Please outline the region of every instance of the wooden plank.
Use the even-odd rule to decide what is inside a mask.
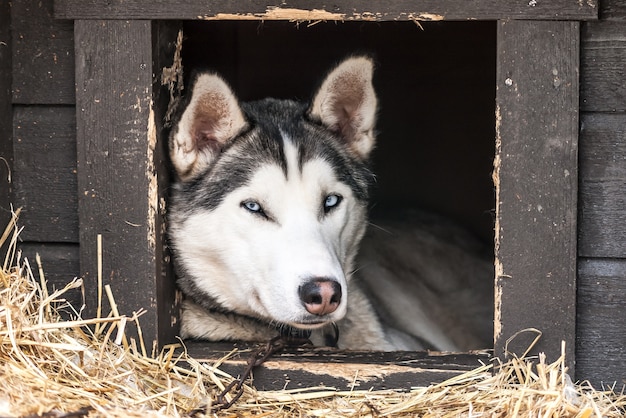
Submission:
[[[529,328],[539,329],[544,334],[532,353],[545,352],[553,361],[561,354],[561,341],[565,341],[569,354],[568,366],[573,368],[575,332],[577,167],[579,22],[541,22],[501,21],[498,28],[498,64],[496,82],[496,153],[494,178],[497,198],[496,243],[495,354],[505,358],[507,350],[521,356],[535,336],[531,333],[525,333],[507,343],[519,331]]]
[[[583,25],[581,53],[581,110],[585,111],[606,112],[622,112],[626,111],[626,53],[626,25],[624,21],[590,22]]]
[[[576,380],[588,380],[598,389],[602,388],[602,384],[611,386],[615,381],[617,391],[626,384],[626,357],[625,353],[626,329],[626,322],[622,319],[626,318],[626,260],[604,260],[584,259],[579,262],[578,297],[578,326]]]
[[[22,251],[23,257],[28,259],[29,264],[33,270],[34,277],[39,281],[39,275],[36,260],[36,255],[39,254],[45,278],[48,284],[49,291],[58,289],[62,289],[76,277],[79,275],[79,246],[76,244],[45,244],[29,242],[20,242],[19,247]],[[81,289],[72,289],[64,294],[63,297],[78,312],[83,304]],[[68,314],[72,314],[72,310],[68,308],[63,308],[62,312]]]
[[[75,48],[76,58],[78,175],[81,273],[85,280],[88,308],[92,314],[97,304],[97,237],[100,233],[103,239],[102,270],[103,283],[111,286],[121,313],[129,315],[142,309],[146,311],[141,320],[144,339],[149,348],[153,342],[164,343],[175,317],[168,317],[168,330],[159,329],[159,315],[174,310],[171,306],[160,306],[159,290],[164,268],[161,253],[162,216],[164,204],[159,198],[165,191],[158,191],[159,183],[155,151],[157,144],[157,134],[152,103],[153,79],[152,26],[150,21],[102,21],[75,21]]]
[[[152,87],[155,117],[155,132],[157,136],[153,151],[153,166],[159,203],[156,209],[154,234],[156,243],[155,250],[156,267],[157,325],[160,342],[166,342],[175,341],[179,334],[179,307],[180,298],[177,294],[173,265],[170,261],[171,254],[166,244],[166,203],[171,185],[168,141],[169,125],[170,119],[169,106],[172,95],[176,93],[178,89],[182,89],[182,76],[177,75],[176,70],[182,71],[180,56],[180,51],[182,47],[182,23],[177,21],[156,21],[152,23],[153,55],[153,65],[154,83]]]
[[[71,21],[60,21],[53,18],[53,5],[51,1],[27,0],[12,2],[13,48],[13,103],[28,104],[73,104],[75,100],[74,78],[73,25]]]
[[[13,130],[15,163],[13,177],[15,192],[15,205],[22,208],[20,219],[25,228],[21,235],[22,240],[42,242],[78,242],[78,205],[77,200],[75,111],[73,107],[32,107],[16,106],[14,109]]]
[[[12,70],[11,43],[11,21],[10,10],[11,8],[9,0],[0,0],[0,230],[4,230],[11,218],[11,204],[13,201],[12,173],[13,157],[13,146],[11,137],[12,129],[12,107],[11,100],[12,96],[11,89],[12,79],[11,74]],[[0,247],[0,257],[2,257],[3,252]]]
[[[273,356],[254,372],[254,386],[259,390],[275,390],[325,386],[347,391],[354,387],[361,390],[408,389],[440,382],[476,368],[491,361],[491,355],[486,352],[458,353],[394,352],[364,352],[303,348],[290,348]],[[221,364],[220,369],[235,376],[240,376],[250,353],[256,346],[221,343],[215,344],[189,341],[185,343],[187,352],[196,360],[210,364],[222,359],[236,347],[237,353]]]
[[[582,118],[580,146],[580,215],[579,256],[586,257],[626,258],[626,114],[597,114],[584,114]]]
[[[143,0],[55,0],[55,17],[66,19],[232,19],[323,21],[369,20],[373,21],[396,20],[484,20],[507,19],[536,19],[585,20],[597,18],[597,1],[555,0],[548,2],[521,0],[512,1],[486,0],[467,2],[456,0],[426,0],[418,2],[406,0],[392,0],[374,3],[361,0],[347,0],[334,2],[331,7],[328,3],[318,0],[293,0],[286,2],[265,3],[254,0],[233,1],[225,0],[164,0],[151,2],[149,8]]]
[[[626,20],[626,3],[622,0],[602,0],[600,3],[600,8],[599,15],[602,20]]]

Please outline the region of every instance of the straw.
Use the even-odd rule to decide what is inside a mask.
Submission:
[[[214,414],[208,413],[218,394],[234,378],[221,370],[220,365],[237,350],[212,364],[202,363],[188,355],[182,343],[166,346],[159,352],[148,356],[140,334],[139,349],[134,341],[125,343],[124,331],[130,327],[139,327],[141,311],[129,315],[119,312],[111,288],[104,287],[112,312],[103,312],[95,318],[62,318],[58,310],[65,292],[83,285],[81,279],[73,279],[62,289],[49,293],[43,272],[45,260],[38,261],[39,280],[35,279],[27,262],[16,249],[18,229],[16,217],[2,236],[0,245],[8,244],[6,262],[0,274],[0,417],[200,417],[207,416],[230,417],[492,417],[623,417],[626,412],[626,395],[613,387],[598,391],[587,382],[573,383],[567,374],[565,345],[559,359],[550,364],[542,354],[537,358],[513,358],[505,363],[494,361],[440,383],[404,391],[339,390],[327,387],[315,387],[295,390],[259,391],[247,385],[241,399],[230,409]]]

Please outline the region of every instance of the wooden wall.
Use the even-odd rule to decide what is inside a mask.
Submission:
[[[34,263],[35,254],[39,253],[43,261],[44,272],[53,285],[58,286],[65,284],[79,273],[78,254],[78,224],[76,166],[76,149],[73,22],[53,19],[53,1],[13,1],[10,6],[10,14],[0,14],[10,18],[10,25],[0,24],[2,28],[11,28],[11,73],[12,87],[10,111],[3,115],[12,115],[12,131],[12,151],[14,159],[11,180],[12,195],[10,199],[15,206],[22,208],[21,223],[25,228],[20,236],[24,253]],[[72,294],[75,302],[80,302],[78,290]],[[3,149],[10,142],[2,138]],[[6,206],[3,200],[2,209]]]
[[[582,27],[581,64],[581,127],[579,143],[579,215],[578,282],[576,378],[589,379],[595,384],[617,381],[620,386],[626,384],[626,0],[609,0],[600,2],[600,21],[584,23]]]
[[[12,167],[9,184],[5,162],[0,161],[0,219],[5,219],[9,203],[24,207],[22,222],[25,226],[22,247],[31,259],[36,251],[41,254],[46,274],[53,283],[63,284],[78,273],[78,219],[76,181],[74,55],[73,22],[52,19],[52,2],[0,0],[0,154]],[[600,22],[583,23],[581,53],[581,111],[579,213],[578,324],[576,379],[590,379],[596,386],[603,382],[626,383],[626,70],[626,0],[602,0]]]

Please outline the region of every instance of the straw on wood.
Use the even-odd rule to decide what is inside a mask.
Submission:
[[[434,417],[622,417],[626,411],[626,396],[614,388],[598,391],[586,383],[573,384],[565,371],[565,353],[555,363],[547,363],[542,355],[537,359],[514,359],[504,364],[489,363],[441,383],[408,391],[339,391],[329,387],[261,392],[247,386],[243,398],[230,409],[216,414],[207,413],[217,393],[233,379],[218,368],[220,361],[213,365],[199,363],[174,346],[167,346],[157,355],[147,355],[143,347],[132,340],[124,342],[124,328],[139,324],[140,314],[128,317],[114,309],[107,313],[103,302],[101,308],[104,315],[94,318],[80,318],[80,311],[63,301],[64,292],[82,286],[81,279],[71,280],[63,289],[48,290],[40,262],[37,280],[29,263],[16,249],[18,229],[15,218],[0,239],[0,245],[5,245],[7,255],[0,271],[0,417],[144,417],[227,416],[250,417],[254,416],[361,417],[409,416]],[[109,305],[115,307],[113,291],[105,288]],[[72,319],[64,320],[60,313],[61,309],[75,313]]]

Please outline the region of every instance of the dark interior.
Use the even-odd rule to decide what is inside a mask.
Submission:
[[[464,225],[489,244],[493,241],[494,189],[491,176],[494,152],[495,124],[495,87],[496,27],[494,22],[433,22],[417,24],[413,22],[321,22],[313,24],[279,21],[191,21],[184,24],[183,64],[186,77],[195,69],[209,69],[219,72],[232,86],[241,100],[253,100],[269,96],[303,100],[308,100],[328,70],[344,57],[357,53],[366,53],[375,57],[376,67],[374,84],[379,98],[378,142],[373,161],[378,180],[371,206],[377,212],[396,205],[411,205],[445,215]]]

